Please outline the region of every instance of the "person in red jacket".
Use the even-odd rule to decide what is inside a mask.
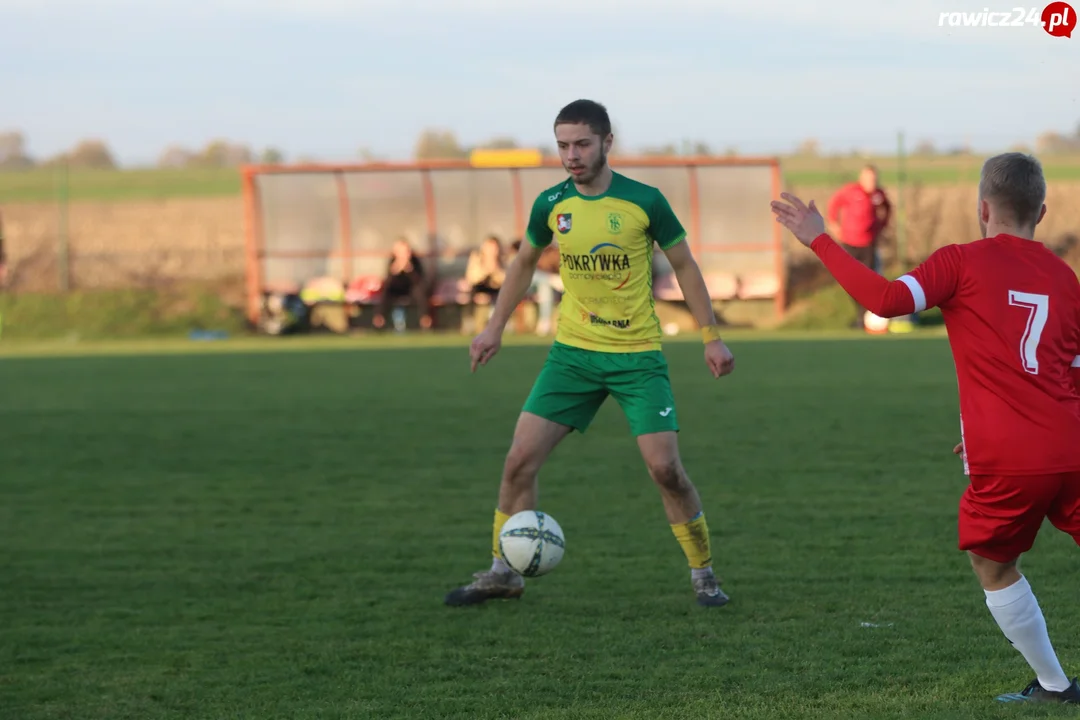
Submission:
[[[1024,657],[1036,676],[1023,691],[999,696],[1000,702],[1041,701],[1080,704],[1080,684],[1065,674],[1049,638],[1044,616],[1028,581],[1018,568],[1019,557],[1031,549],[1045,518],[1080,544],[1080,282],[1070,266],[1034,238],[1036,226],[1045,215],[1046,184],[1040,163],[1028,154],[1008,153],[987,159],[982,170],[977,203],[982,240],[942,247],[911,272],[892,282],[856,261],[831,238],[817,209],[790,195],[771,204],[778,221],[814,252],[847,292],[881,318],[897,317],[940,306],[952,351],[958,383],[961,442],[953,451],[962,457],[969,483],[959,502],[958,548],[966,553],[984,591],[986,605],[1004,636]]]
[[[866,165],[861,170],[858,181],[847,184],[832,196],[827,209],[827,226],[830,233],[851,255],[868,268],[877,269],[877,257],[879,236],[888,223],[891,213],[891,206],[883,189],[879,188],[877,169],[872,165]],[[860,328],[864,326],[865,309],[855,300],[857,314],[854,326]]]

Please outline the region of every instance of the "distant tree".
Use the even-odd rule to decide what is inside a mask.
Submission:
[[[418,160],[447,159],[461,159],[468,156],[468,150],[462,147],[454,132],[447,130],[428,129],[422,132],[416,143],[414,150],[414,157]]]
[[[159,157],[157,164],[159,168],[166,168],[177,169],[186,167],[192,164],[194,156],[190,151],[182,147],[175,145],[171,145],[165,149]]]
[[[73,149],[58,154],[45,161],[42,165],[47,167],[65,164],[73,168],[86,169],[115,169],[117,165],[108,147],[103,141],[94,139],[81,140]]]
[[[713,155],[712,150],[708,144],[702,141],[693,141],[685,140],[683,143],[683,154],[687,156],[708,157]]]
[[[224,142],[219,150],[217,145],[211,144],[206,151],[208,155],[216,159],[220,157],[222,162],[221,164],[226,167],[235,167],[247,163],[251,163],[254,158],[254,154],[248,146],[242,144]],[[210,148],[214,148],[214,152],[212,154]]]
[[[230,168],[252,162],[253,154],[249,147],[220,139],[212,141],[196,156],[192,160],[193,164],[200,167],[213,168]]]
[[[81,140],[72,150],[65,154],[68,164],[72,167],[90,169],[115,169],[117,164],[112,153],[104,141],[96,139]]]
[[[672,142],[667,144],[658,146],[649,146],[642,149],[641,154],[647,157],[669,157],[678,155],[678,151],[676,147]]]
[[[1036,151],[1040,153],[1051,154],[1075,152],[1080,149],[1080,138],[1074,137],[1069,137],[1057,132],[1052,131],[1048,131],[1039,135],[1036,141]]]
[[[800,156],[811,157],[817,157],[820,153],[820,144],[818,140],[814,138],[809,138],[802,141],[798,146],[795,153]]]
[[[282,152],[275,148],[272,147],[264,149],[260,157],[260,162],[263,164],[268,164],[270,165],[283,163],[285,158]]]
[[[936,154],[936,149],[932,141],[924,139],[918,142],[914,147],[913,154],[921,156],[932,156]]]
[[[507,149],[516,149],[520,147],[516,140],[507,136],[496,136],[478,145],[478,149],[498,150]]]
[[[21,169],[33,166],[34,162],[27,153],[25,136],[19,131],[0,132],[0,168],[7,169]]]

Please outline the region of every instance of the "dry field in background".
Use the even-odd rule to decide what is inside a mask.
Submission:
[[[72,286],[78,288],[148,286],[169,281],[236,277],[244,272],[244,240],[240,197],[236,196],[158,200],[74,201],[69,205],[68,222]],[[9,288],[24,291],[44,291],[57,289],[59,216],[55,202],[30,202],[4,205],[3,218],[10,263]],[[976,185],[908,185],[902,200],[907,221],[908,258],[915,262],[946,243],[971,240],[980,234],[975,216]],[[1051,182],[1047,216],[1040,229],[1042,240],[1055,247],[1075,243],[1080,234],[1080,181]],[[835,186],[789,186],[792,190],[824,207]],[[786,237],[790,266],[804,265],[810,258],[808,252]],[[891,259],[895,225],[888,232],[886,256]],[[885,187],[895,201],[895,187]]]

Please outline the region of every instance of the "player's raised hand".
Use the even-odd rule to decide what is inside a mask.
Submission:
[[[771,202],[771,208],[778,222],[785,226],[804,245],[809,247],[815,238],[825,232],[825,222],[812,199],[808,207],[800,198],[788,193],[782,193],[781,197],[785,202],[777,200]]]
[[[485,328],[480,334],[476,336],[470,346],[471,368],[471,372],[475,373],[478,365],[486,365],[489,360],[498,352],[501,346],[501,333],[495,331],[490,328]]]
[[[734,358],[732,353],[721,340],[715,340],[705,345],[705,362],[715,378],[730,374],[734,369]]]

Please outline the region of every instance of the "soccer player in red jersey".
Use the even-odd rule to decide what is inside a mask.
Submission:
[[[1046,184],[1040,163],[1028,154],[1008,153],[987,159],[982,169],[977,203],[982,240],[942,247],[912,272],[892,282],[862,265],[825,233],[824,220],[812,201],[809,206],[787,193],[771,205],[777,220],[815,253],[845,290],[871,312],[888,319],[935,307],[942,310],[955,363],[959,391],[961,442],[953,451],[962,456],[969,484],[959,503],[959,548],[966,551],[984,590],[988,609],[1005,636],[1029,663],[1037,677],[1021,692],[998,696],[999,701],[1042,701],[1080,703],[1080,685],[1066,676],[1049,639],[1043,614],[1028,582],[1016,567],[1021,554],[1030,550],[1044,518],[1080,542],[1080,283],[1070,267],[1034,238],[1035,228],[1045,214]]]

